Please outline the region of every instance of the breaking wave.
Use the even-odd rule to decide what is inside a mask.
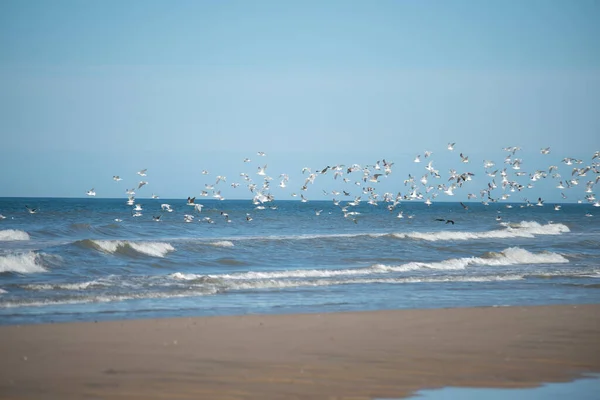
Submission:
[[[221,241],[211,242],[210,245],[217,247],[234,247],[234,243],[228,240],[223,240]]]
[[[0,230],[0,241],[11,241],[26,240],[30,240],[30,236],[27,232],[19,230],[7,229],[9,230]]]
[[[11,272],[27,274],[47,271],[43,264],[42,255],[30,251],[30,252],[10,254],[0,256],[0,273]]]
[[[537,235],[558,235],[571,231],[566,225],[558,223],[550,223],[543,225],[533,221],[523,221],[519,223],[503,223],[503,229],[479,232],[449,231],[429,232],[394,233],[390,236],[401,239],[411,239],[431,241],[460,240],[487,239],[522,238],[533,238]]]
[[[375,264],[368,267],[330,270],[325,269],[266,271],[253,271],[233,274],[203,275],[175,273],[170,276],[179,280],[215,279],[242,280],[265,279],[304,278],[328,278],[342,276],[353,276],[390,273],[388,272],[404,272],[421,269],[448,270],[460,270],[472,265],[485,266],[503,266],[524,264],[569,263],[568,259],[559,254],[550,252],[533,253],[519,247],[512,247],[499,252],[489,252],[480,257],[468,257],[449,259],[436,262],[412,262],[396,265]]]
[[[169,252],[175,251],[175,249],[170,243],[158,242],[137,242],[118,240],[94,240],[87,239],[76,242],[76,243],[83,247],[92,248],[106,253],[117,254],[121,254],[134,256],[142,254],[143,255],[162,258],[166,256]]]

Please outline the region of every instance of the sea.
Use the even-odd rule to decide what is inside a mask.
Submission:
[[[142,211],[134,214],[125,199],[85,198],[0,198],[0,301],[0,325],[192,316],[315,313],[396,309],[517,306],[600,303],[600,210],[590,204],[564,204],[559,208],[528,203],[437,202],[430,206],[422,202],[401,202],[392,208],[363,202],[343,211],[346,202],[283,200],[256,205],[250,200],[229,200],[203,199],[201,210],[187,204],[187,199],[140,199]]]

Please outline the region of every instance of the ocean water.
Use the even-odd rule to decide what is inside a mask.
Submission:
[[[200,214],[183,199],[139,199],[144,211],[136,218],[124,199],[0,198],[0,211],[5,218],[0,220],[0,324],[10,324],[156,317],[324,312],[393,309],[600,303],[600,211],[591,204],[563,204],[560,210],[545,206],[469,203],[465,210],[460,203],[438,202],[430,206],[420,202],[400,202],[392,212],[382,203],[376,206],[363,202],[350,208],[353,214],[344,216],[340,206],[330,201],[271,201],[258,208],[251,200],[203,200]],[[171,204],[172,212],[160,211],[163,203]],[[185,221],[185,214],[195,217],[190,223]],[[30,214],[25,205],[39,209]],[[454,223],[447,223],[438,219],[451,219]]]

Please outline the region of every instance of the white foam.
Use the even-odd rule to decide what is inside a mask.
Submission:
[[[139,253],[155,257],[165,257],[167,253],[174,251],[175,249],[170,243],[158,242],[135,242],[115,240],[92,240],[91,242],[95,244],[98,248],[105,252],[111,253],[115,253],[122,249],[130,248]]]
[[[19,230],[7,229],[9,230],[0,230],[0,241],[13,241],[26,240],[30,240],[30,236],[27,232]]]
[[[168,253],[174,251],[175,249],[172,245],[168,243],[158,242],[146,242],[140,243],[130,242],[129,245],[135,250],[139,252],[150,256],[157,257],[164,257]]]
[[[447,270],[461,270],[473,265],[486,266],[501,266],[526,264],[569,263],[568,259],[559,254],[550,252],[535,253],[516,247],[510,247],[498,253],[489,253],[481,257],[472,257],[456,258],[433,262],[410,262],[398,265],[375,264],[369,267],[344,269],[321,269],[266,271],[253,271],[241,273],[213,275],[185,274],[179,272],[169,275],[172,279],[189,281],[210,278],[236,281],[259,280],[270,280],[294,278],[298,279],[307,278],[331,278],[343,276],[364,276],[394,272],[404,272],[422,269]]]
[[[0,273],[6,272],[29,273],[44,272],[47,270],[43,267],[39,254],[32,252],[11,254],[0,256]]]
[[[506,223],[502,224],[503,229],[479,232],[451,231],[428,232],[395,233],[391,236],[402,239],[408,238],[413,239],[431,241],[464,240],[483,239],[526,238],[532,238],[538,235],[558,235],[564,233],[570,232],[570,230],[566,225],[558,223],[558,224],[551,223],[543,225],[533,221],[521,221],[523,222],[512,224]]]
[[[0,303],[0,308],[33,307],[39,307],[59,305],[76,304],[99,303],[115,302],[136,299],[159,299],[178,298],[211,295],[217,293],[217,288],[202,288],[201,290],[181,292],[177,293],[167,292],[158,292],[160,293],[149,292],[126,295],[96,295],[59,300],[35,300],[13,301]]]
[[[486,258],[477,258],[477,262],[482,265],[504,265],[525,264],[568,263],[570,260],[559,254],[550,252],[532,253],[524,249],[516,247],[513,247],[506,249],[499,253],[488,253],[492,257]]]
[[[222,241],[211,242],[210,245],[217,247],[234,247],[234,243],[231,241],[226,240],[222,240]]]
[[[67,283],[45,284],[33,284],[23,285],[22,287],[28,290],[84,290],[91,286],[95,286],[101,284],[97,281],[86,281],[88,282],[72,283]]]
[[[9,293],[5,290],[0,288],[0,295],[5,293]]]

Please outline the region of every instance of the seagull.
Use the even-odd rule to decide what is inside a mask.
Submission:
[[[254,219],[250,216],[251,215],[247,213],[246,216],[246,221],[250,222],[251,221]]]
[[[470,209],[469,208],[468,206],[461,202],[460,201],[460,205],[466,210]]]
[[[0,215],[0,220],[6,219],[6,216],[5,216],[1,214]]]
[[[191,198],[192,197],[188,197],[187,200],[187,205],[193,206],[195,201],[195,197]]]
[[[140,181],[138,185],[138,189],[139,189],[148,183],[147,181]]]
[[[447,149],[451,151],[455,150],[454,149],[454,147],[455,143],[448,143]]]
[[[152,194],[151,198],[154,199],[159,199],[159,196],[155,194]]]
[[[435,220],[438,221],[443,221],[441,222],[445,221],[446,224],[451,223],[453,225],[456,223],[452,220],[440,218],[436,218]]]
[[[265,171],[267,167],[267,165],[263,166],[265,167],[260,167],[259,165],[257,174],[262,176],[266,175]]]
[[[461,160],[463,163],[467,163],[469,162],[468,157],[469,156],[464,156],[463,153],[460,153]]]
[[[171,204],[163,203],[165,204],[161,204],[161,208],[163,211],[172,212],[173,210],[170,205]]]
[[[160,221],[161,217],[161,215],[157,216],[153,216],[153,220],[157,222]]]
[[[252,161],[251,160],[250,158],[249,158],[244,158],[243,162],[247,163]]]
[[[259,156],[263,156],[262,157],[266,156],[266,153],[261,151],[257,152],[258,157]]]
[[[146,176],[146,173],[147,169],[143,169],[143,170],[137,172],[138,175],[142,176]]]
[[[201,213],[202,209],[204,206],[201,204],[194,204],[194,208],[196,212]]]
[[[93,188],[89,190],[85,193],[89,196],[96,196],[96,191],[95,193],[94,188]]]
[[[549,154],[550,152],[550,147],[546,147],[548,148],[543,148],[540,150],[541,154]]]
[[[123,179],[119,177],[121,176],[116,175],[114,177],[113,175],[113,180],[116,181],[120,181]]]

